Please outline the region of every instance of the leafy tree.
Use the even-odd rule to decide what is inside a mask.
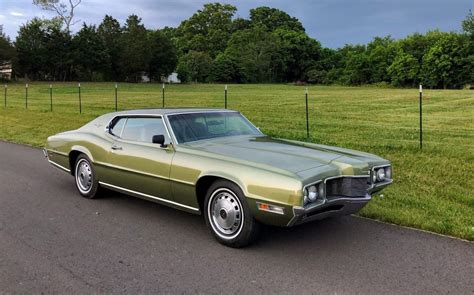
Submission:
[[[123,76],[121,72],[120,65],[120,59],[123,51],[121,39],[122,29],[119,22],[114,18],[112,16],[106,15],[100,25],[98,26],[97,33],[103,42],[107,52],[106,56],[107,60],[103,68],[104,80],[122,80]]]
[[[224,53],[220,53],[216,58],[213,63],[212,72],[211,70],[210,80],[216,82],[224,82],[241,83],[243,80],[243,75],[242,70],[237,62],[228,56]]]
[[[192,50],[195,51],[207,52],[213,58],[219,53],[224,51],[228,40],[229,40],[233,26],[232,18],[236,11],[236,7],[228,4],[212,3],[204,5],[203,9],[199,10],[188,19],[182,22],[178,28],[176,34],[178,46],[180,50],[180,54],[185,54]]]
[[[348,83],[352,85],[359,85],[366,84],[370,83],[371,72],[370,71],[370,64],[369,57],[364,52],[360,54],[354,54],[349,57],[347,61],[346,67],[344,72]]]
[[[368,83],[389,82],[398,86],[413,86],[421,82],[430,87],[456,88],[474,83],[474,52],[473,15],[471,10],[462,24],[463,33],[446,33],[436,30],[423,34],[417,33],[396,41],[389,37],[376,37],[366,45],[347,45],[338,49],[322,48],[318,41],[309,37],[299,20],[278,9],[266,7],[251,8],[249,18],[234,18],[236,7],[227,4],[211,3],[205,5],[176,28],[166,27],[161,30],[147,30],[136,15],[129,16],[123,29],[113,17],[106,15],[96,30],[94,26],[84,25],[78,33],[72,36],[68,30],[74,22],[74,10],[81,0],[71,0],[69,4],[63,0],[34,0],[35,4],[49,10],[56,11],[58,16],[51,20],[34,19],[21,27],[14,46],[16,58],[11,56],[12,45],[6,36],[0,36],[0,60],[13,59],[15,71],[20,75],[35,79],[94,79],[139,81],[142,74],[148,74],[153,80],[158,80],[172,72],[176,66],[182,81],[207,82],[285,82],[303,80],[313,83],[359,85]]]
[[[447,81],[449,77],[450,68],[452,67],[452,63],[451,59],[448,55],[444,53],[441,45],[436,45],[431,48],[425,56],[423,62],[422,70],[423,76],[423,84],[424,84],[430,87],[437,87],[442,84],[445,89],[447,86]]]
[[[464,32],[471,35],[472,36],[474,36],[474,16],[471,10],[469,10],[469,12],[465,19],[462,22],[462,27]]]
[[[53,80],[60,80],[64,81],[72,78],[71,73],[71,69],[73,62],[71,36],[66,31],[62,30],[60,22],[55,21],[51,22],[45,21],[46,32],[45,39],[46,58],[45,63],[46,69],[44,69],[44,76],[40,79]]]
[[[17,72],[29,79],[44,80],[65,80],[70,79],[71,57],[71,39],[68,33],[61,29],[61,22],[57,18],[50,20],[46,20],[35,18],[26,24],[21,26],[15,43],[18,57],[18,61],[14,66]]]
[[[306,78],[307,82],[312,83],[323,84],[326,82],[327,76],[328,75],[327,71],[314,68],[310,68],[306,73]]]
[[[474,15],[470,9],[466,19],[462,21],[462,26],[464,33],[468,35],[468,39],[464,42],[464,49],[463,49],[465,56],[465,60],[466,68],[462,69],[463,73],[462,74],[465,79],[466,84],[468,83],[472,85],[474,84]]]
[[[438,38],[434,44],[428,51],[423,58],[422,69],[422,83],[430,87],[441,88],[454,87],[460,87],[465,80],[462,76],[459,70],[466,66],[466,61],[463,50],[462,37],[454,33],[440,33],[436,35]]]
[[[120,67],[127,81],[137,82],[141,80],[141,75],[149,70],[149,62],[151,57],[151,53],[147,30],[141,22],[141,18],[135,15],[130,15],[127,19],[121,38],[121,48]]]
[[[95,26],[88,26],[84,23],[82,28],[74,37],[72,41],[73,51],[74,70],[77,77],[81,80],[85,80],[89,81],[96,80],[103,80],[103,72],[108,69],[109,64],[108,63],[109,58],[107,49],[105,45],[104,41],[98,33]]]
[[[303,26],[300,21],[296,18],[292,17],[285,12],[275,8],[265,7],[266,6],[255,8],[250,10],[250,22],[252,26],[261,26],[265,27],[269,31],[274,31],[279,28],[294,31],[304,32],[305,30]]]
[[[15,59],[16,55],[15,47],[14,47],[9,38],[2,32],[0,32],[0,65],[3,63],[7,62],[11,62]]]
[[[250,27],[251,23],[250,20],[245,19],[238,17],[232,21],[231,33],[238,31],[244,30]]]
[[[273,32],[279,40],[280,47],[284,65],[285,71],[283,79],[286,81],[291,81],[304,80],[306,72],[314,62],[320,59],[321,55],[321,45],[315,40],[309,37],[302,31],[296,31],[280,28]]]
[[[407,37],[398,41],[399,47],[406,53],[412,55],[416,59],[419,64],[421,64],[423,60],[423,57],[429,48],[430,46],[426,36],[419,33],[415,33],[415,34],[407,36]]]
[[[394,40],[389,36],[381,38],[382,37],[375,37],[367,46],[367,52],[369,61],[370,79],[370,83],[375,83],[384,81],[388,82],[389,80],[388,71],[387,73],[388,68],[392,63],[396,55],[397,51],[397,47],[394,43]]]
[[[338,83],[342,83],[341,80],[343,76],[344,60],[344,56],[339,49],[322,48],[321,50],[320,59],[313,62],[311,66],[307,69],[306,78],[310,83],[320,83],[325,84]]]
[[[44,22],[38,18],[33,18],[33,19],[20,27],[15,43],[18,59],[17,64],[14,66],[19,74],[31,79],[41,79],[41,74],[46,67],[46,61],[48,54],[46,47],[46,30],[44,26]]]
[[[281,52],[281,46],[277,36],[269,32],[263,27],[254,27],[241,31],[235,32],[230,39],[225,53],[241,67],[244,78],[244,82],[256,83],[261,82],[273,82],[282,81],[282,74],[284,71],[284,61]]]
[[[167,38],[171,39],[175,39],[177,34],[177,28],[165,26],[164,28],[160,30],[162,34],[164,34]]]
[[[343,69],[342,71],[342,75],[340,79],[343,83],[353,85],[358,85],[365,84],[370,82],[370,69],[369,58],[364,45],[345,45],[340,51],[343,57],[342,62]]]
[[[149,41],[151,49],[151,57],[149,63],[149,73],[150,77],[156,80],[160,81],[162,77],[166,77],[173,72],[177,65],[177,54],[176,49],[170,38],[164,33],[158,30],[149,32]]]
[[[208,53],[204,52],[191,51],[186,54],[180,58],[177,69],[178,77],[182,82],[206,82],[208,81],[212,66],[212,60]]]
[[[388,74],[394,86],[413,86],[415,85],[419,70],[419,64],[416,58],[412,55],[404,52],[400,50],[392,63],[388,68]]]

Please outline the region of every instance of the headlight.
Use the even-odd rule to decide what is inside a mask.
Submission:
[[[317,199],[318,195],[318,191],[315,185],[313,185],[308,188],[308,197],[309,201],[313,202]]]
[[[386,167],[385,170],[385,176],[387,179],[391,179],[392,177],[392,172],[391,167]]]
[[[372,173],[372,181],[374,184],[377,180],[377,175],[375,171]]]
[[[377,170],[376,174],[377,176],[377,180],[379,181],[383,181],[385,178],[385,170],[382,168],[381,168]]]

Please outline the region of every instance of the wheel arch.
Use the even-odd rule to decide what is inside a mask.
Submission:
[[[209,174],[205,174],[199,177],[196,183],[195,187],[196,191],[196,195],[200,211],[203,212],[206,194],[209,188],[215,181],[222,180],[230,182],[238,186],[243,193],[246,198],[247,193],[244,188],[243,183],[238,180],[231,177],[211,173]]]
[[[87,148],[80,146],[73,146],[71,149],[71,150],[68,155],[69,159],[70,170],[72,175],[74,175],[74,166],[80,154],[85,154],[92,162],[94,161],[92,156],[90,152]]]

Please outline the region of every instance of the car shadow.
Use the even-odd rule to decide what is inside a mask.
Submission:
[[[308,245],[312,245],[317,244],[322,245],[345,244],[350,243],[350,240],[360,234],[355,224],[370,222],[365,220],[349,216],[332,218],[310,222],[289,228],[273,226],[263,225],[258,240],[249,248],[267,248],[271,247],[285,249],[303,248]],[[205,223],[203,216],[188,213],[156,203],[126,195],[121,193],[109,190],[104,190],[103,196],[100,200],[104,202],[112,202],[124,209],[139,212],[137,215],[142,218],[146,218],[151,222],[155,222],[161,224],[168,223],[179,228],[179,232],[193,236],[197,239],[203,239],[202,234],[209,238],[210,242],[215,243]]]

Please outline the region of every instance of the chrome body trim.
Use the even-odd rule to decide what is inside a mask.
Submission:
[[[393,179],[390,179],[386,181],[380,183],[372,184],[368,191],[369,193],[373,193],[378,191],[389,185],[393,183]]]
[[[328,180],[330,180],[340,178],[370,178],[370,175],[337,175],[339,176],[334,176],[325,178],[324,181],[325,185]]]
[[[342,197],[329,200],[320,206],[315,206],[306,208],[298,206],[293,206],[293,218],[288,222],[287,226],[290,227],[299,224],[305,223],[311,221],[322,219],[329,217],[337,216],[348,215],[355,213],[362,209],[371,199],[371,195],[367,193],[364,197],[358,198],[352,198]]]
[[[165,129],[170,140],[171,140],[171,144],[173,144],[173,138],[170,133],[169,131],[169,127],[165,119],[165,115],[159,114],[137,114],[129,113],[131,114],[126,114],[116,115],[112,117],[113,118],[109,120],[104,129],[105,133],[111,136],[112,136],[113,139],[118,140],[126,141],[127,142],[139,143],[141,142],[132,141],[128,141],[121,138],[126,124],[130,116],[131,117],[142,117],[149,118],[151,117],[156,118],[160,118],[163,120],[163,124],[165,127]],[[126,120],[120,134],[120,137],[114,135],[110,133],[110,125],[117,117],[122,117],[126,118]]]
[[[310,183],[303,187],[303,195],[306,188],[311,185],[317,184],[323,181],[324,185],[324,203],[314,204],[309,203],[307,206],[293,206],[293,217],[287,225],[290,226],[310,221],[328,217],[352,214],[357,212],[365,206],[371,199],[372,194],[393,183],[393,178],[377,183],[372,183],[372,173],[378,168],[391,167],[391,164],[385,164],[371,167],[368,172],[368,175],[339,175],[325,178],[325,179]],[[343,196],[327,199],[326,196],[326,185],[327,181],[338,178],[367,178],[370,184],[367,191],[366,195],[362,197],[351,198]]]
[[[308,203],[307,207],[305,208],[310,209],[314,209],[314,208],[322,206],[328,202],[326,195],[326,182],[329,180],[340,178],[370,178],[370,176],[368,175],[336,175],[338,176],[333,176],[325,178],[325,179],[310,183],[304,186],[302,191],[304,196],[304,190],[309,186],[323,182],[324,196],[324,201],[319,203]],[[303,201],[304,203],[304,198]]]
[[[197,212],[201,211],[197,208],[196,208],[186,205],[169,200],[143,193],[128,189],[118,186],[99,181],[99,184],[104,186],[104,187],[122,192],[129,194],[135,195],[149,199],[151,199],[162,203],[176,206],[188,209]]]
[[[54,166],[60,169],[69,173],[71,172],[70,169],[67,168],[59,164],[56,164],[58,163],[51,161],[53,160],[48,159],[48,162]]]
[[[178,145],[179,143],[171,126],[169,122],[168,116],[188,114],[207,113],[215,113],[222,112],[235,113],[239,113],[246,121],[263,135],[265,135],[241,113],[237,111],[231,110],[223,110],[217,109],[219,110],[211,110],[188,112],[179,112],[167,114],[163,113],[164,114],[151,114],[141,113],[139,114],[131,112],[131,113],[122,114],[113,116],[107,123],[104,129],[105,133],[112,136],[115,140],[117,138],[123,140],[119,137],[112,135],[109,131],[109,127],[111,122],[118,117],[159,117],[163,119],[166,131],[171,141],[171,144],[175,143],[174,144]],[[123,127],[121,132],[123,132]],[[124,126],[125,128],[125,123]]]
[[[47,151],[45,152],[50,152],[56,154],[68,157],[69,155],[67,153],[61,152],[54,150],[48,149],[44,149]]]
[[[169,178],[170,181],[176,182],[192,186],[195,186],[195,183],[187,181],[181,180],[174,178]]]

